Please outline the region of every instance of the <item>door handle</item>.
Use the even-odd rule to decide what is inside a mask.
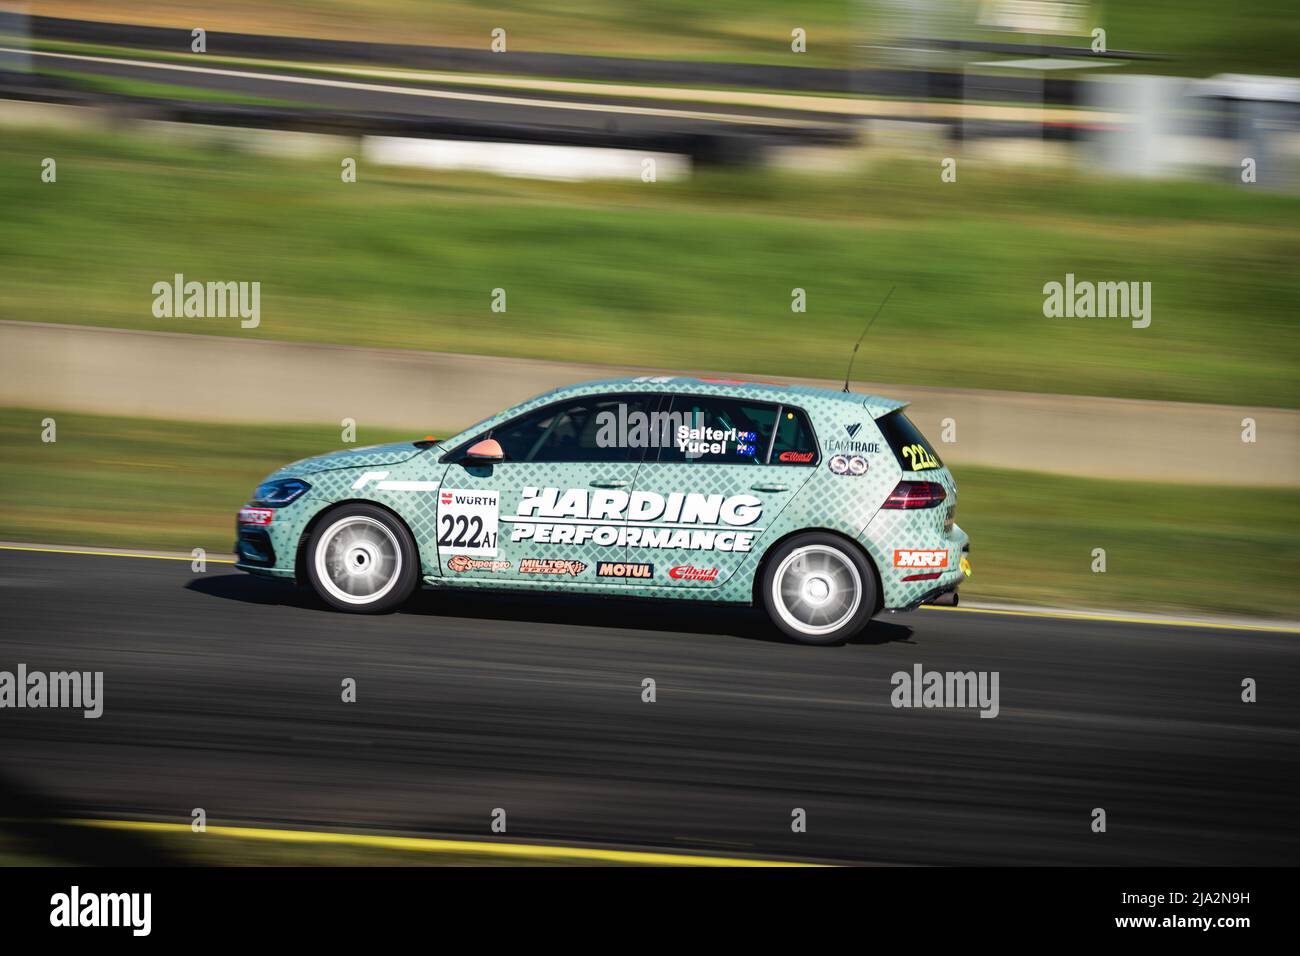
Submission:
[[[618,479],[598,479],[589,482],[590,486],[602,488],[621,488],[631,484],[630,480]]]
[[[789,490],[789,486],[784,484],[758,484],[751,487],[751,490],[766,492],[781,492]]]

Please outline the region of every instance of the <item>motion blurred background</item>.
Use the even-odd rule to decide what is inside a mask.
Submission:
[[[955,470],[976,570],[963,599],[1293,617],[1279,599],[1295,582],[1300,444],[1295,313],[1300,225],[1299,27],[1294,5],[1043,0],[687,3],[674,0],[466,3],[443,0],[299,0],[275,3],[46,0],[0,12],[0,538],[13,541],[227,552],[234,512],[261,476],[285,461],[341,445],[349,419],[361,444],[447,432],[547,387],[624,368],[838,381],[867,319],[891,288],[896,290],[859,353],[854,387],[916,401],[914,417]],[[1045,315],[1045,285],[1068,280],[1149,284],[1150,323]],[[261,283],[256,325],[230,317],[158,318],[153,286],[185,280]]]

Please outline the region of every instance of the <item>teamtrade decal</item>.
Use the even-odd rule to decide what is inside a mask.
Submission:
[[[437,522],[439,548],[454,550],[459,554],[495,557],[497,553],[499,491],[461,490],[444,489],[439,494]]]
[[[568,574],[572,576],[576,576],[586,569],[588,565],[581,561],[568,559],[544,559],[526,558],[521,560],[518,570],[520,574]]]
[[[839,452],[850,453],[878,453],[880,449],[879,443],[853,440],[861,429],[862,425],[860,422],[844,426],[850,440],[834,439],[827,439],[826,450],[829,455]]]
[[[653,578],[654,574],[653,564],[643,563],[611,562],[603,561],[598,563],[596,573],[598,577],[611,577],[645,579]]]
[[[462,555],[455,555],[448,560],[447,565],[448,569],[458,573],[472,571],[485,571],[498,572],[508,570],[511,566],[511,562],[507,560],[497,560],[473,558]]]
[[[765,529],[753,526],[762,516],[762,500],[750,494],[731,495],[671,492],[667,496],[648,491],[627,492],[615,489],[569,489],[524,487],[516,515],[500,519],[513,525],[510,540],[542,543],[734,552],[752,551],[754,538]]]
[[[899,568],[943,568],[948,566],[949,554],[947,550],[933,550],[899,549],[894,551],[894,567]]]

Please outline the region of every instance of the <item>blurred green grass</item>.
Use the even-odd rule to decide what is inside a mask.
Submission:
[[[732,372],[838,377],[866,319],[892,285],[898,287],[855,367],[860,380],[1296,407],[1300,335],[1293,316],[1300,289],[1300,197],[1198,183],[1137,183],[963,161],[956,184],[939,182],[939,160],[891,158],[846,174],[814,176],[750,170],[705,170],[683,183],[552,183],[360,166],[357,184],[341,183],[339,161],[357,148],[341,140],[339,159],[271,159],[222,145],[182,147],[153,138],[29,129],[0,139],[0,318]],[[261,281],[261,327],[244,332],[231,320],[153,318],[151,286],[179,272],[191,279]],[[1081,279],[1152,282],[1153,325],[1137,331],[1124,319],[1044,319],[1042,286],[1069,272]],[[58,183],[41,183],[39,162],[48,155],[58,161]],[[791,313],[791,289],[807,290],[807,313]],[[495,288],[506,289],[508,312],[489,310]]]
[[[518,0],[488,4],[462,0],[280,0],[272,6],[256,0],[190,0],[182,17],[174,0],[42,0],[43,15],[186,26],[202,22],[209,29],[486,48],[493,28],[507,29],[510,50],[775,63],[816,66],[846,66],[861,57],[854,44],[870,44],[881,34],[883,5],[869,0],[718,0],[706,5],[688,0]],[[1245,6],[1211,0],[1184,0],[1176,5],[1158,0],[1114,0],[1091,4],[1091,23],[1107,28],[1109,49],[1164,53],[1174,58],[1170,63],[1143,63],[1140,70],[1205,75],[1221,71],[1296,74],[1300,27],[1290,0],[1260,0]],[[976,3],[955,1],[948,6],[956,23],[968,31],[974,27]],[[795,55],[790,52],[790,31],[797,26],[807,30],[807,53]],[[1084,38],[1060,38],[1065,45],[1084,46]]]
[[[77,88],[110,95],[162,99],[184,100],[194,102],[214,102],[226,104],[303,109],[315,108],[313,104],[293,100],[264,97],[176,84],[150,82],[127,77],[117,77],[67,70],[40,68],[37,72],[41,75],[65,82]]]
[[[974,600],[1081,607],[1231,613],[1292,618],[1295,611],[1281,600],[1300,575],[1300,553],[1293,545],[1300,528],[1300,490],[1208,487],[1083,479],[957,465],[954,469],[961,489],[957,521],[972,536],[973,577],[962,586],[963,597]],[[285,462],[341,446],[339,431],[332,427],[220,425],[56,413],[58,441],[47,445],[40,440],[41,421],[49,412],[0,408],[0,539],[47,543],[226,552],[232,547],[234,513],[262,477]],[[357,440],[363,444],[420,437],[361,425]],[[1106,550],[1107,572],[1092,573],[1094,548]]]

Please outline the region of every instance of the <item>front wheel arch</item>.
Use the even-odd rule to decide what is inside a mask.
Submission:
[[[419,542],[406,520],[394,509],[374,500],[366,499],[343,499],[328,504],[317,511],[303,529],[297,542],[294,567],[294,583],[301,585],[310,583],[307,573],[308,545],[314,531],[321,521],[330,514],[345,506],[354,505],[366,505],[385,511],[395,520],[403,526],[416,545],[417,557],[419,553]],[[424,577],[422,568],[420,578]]]

